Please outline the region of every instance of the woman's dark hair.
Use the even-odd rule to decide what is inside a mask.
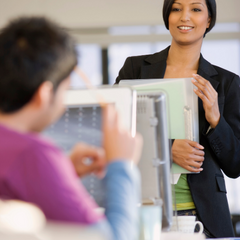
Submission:
[[[209,28],[207,28],[205,33],[204,35],[204,37],[206,33],[210,32],[210,31],[214,26],[216,22],[217,13],[216,10],[216,4],[215,0],[205,0],[208,10],[208,14],[210,18],[211,16],[211,22]],[[171,12],[173,3],[176,1],[174,0],[164,0],[163,9],[163,18],[166,28],[169,29],[169,16]]]
[[[0,112],[6,113],[10,113],[18,110],[29,102],[41,84],[45,81],[52,81],[55,91],[59,85],[71,72],[77,63],[77,56],[74,43],[72,39],[64,30],[54,23],[42,17],[22,17],[11,22],[0,32]]]

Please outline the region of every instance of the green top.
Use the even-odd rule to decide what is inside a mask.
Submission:
[[[173,196],[175,195],[177,211],[178,210],[184,210],[195,209],[195,207],[191,194],[189,186],[187,180],[187,174],[181,174],[181,175],[177,183],[177,184],[174,185],[175,194],[174,193]],[[173,207],[175,211],[175,201],[173,201]]]

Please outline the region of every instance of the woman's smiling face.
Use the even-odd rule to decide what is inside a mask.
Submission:
[[[175,42],[181,44],[186,45],[193,44],[200,41],[201,44],[205,31],[209,27],[211,20],[208,13],[208,9],[205,0],[175,0],[172,6],[171,12],[169,16],[169,30]]]

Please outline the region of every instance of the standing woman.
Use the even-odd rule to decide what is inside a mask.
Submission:
[[[198,88],[195,92],[199,99],[199,128],[200,144],[189,140],[181,139],[175,139],[172,146],[172,156],[175,163],[192,172],[201,172],[198,174],[182,174],[178,182],[175,186],[178,215],[196,215],[199,220],[204,224],[204,232],[207,237],[215,237],[219,238],[228,237],[233,237],[234,235],[226,194],[226,190],[224,178],[222,171],[228,176],[232,178],[238,177],[240,173],[240,80],[238,76],[233,73],[211,64],[203,58],[200,52],[204,36],[212,29],[216,21],[216,0],[164,0],[163,13],[164,22],[172,37],[171,46],[160,52],[150,55],[131,57],[127,58],[124,65],[120,71],[115,83],[123,79],[142,79],[165,78],[193,78],[192,83]]]

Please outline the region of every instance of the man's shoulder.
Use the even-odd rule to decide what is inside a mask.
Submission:
[[[1,125],[0,128],[0,150],[1,156],[11,156],[11,158],[16,160],[21,158],[24,159],[30,159],[32,158],[34,154],[37,158],[37,155],[42,156],[46,153],[48,153],[48,155],[52,155],[49,153],[61,154],[61,153],[60,149],[56,146],[49,140],[48,139],[43,137],[39,134],[31,133],[24,133],[18,132]]]

